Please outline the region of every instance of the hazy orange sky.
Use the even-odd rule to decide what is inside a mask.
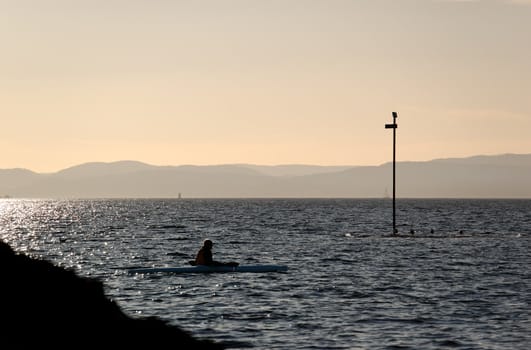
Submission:
[[[383,126],[392,121],[391,112],[398,111],[398,160],[421,160],[482,154],[531,153],[531,0],[192,0],[188,1],[150,0],[0,0],[1,43],[0,68],[1,168],[21,167],[46,173],[88,161],[138,160],[157,165],[244,163],[267,164],[377,165],[391,160],[392,133]]]

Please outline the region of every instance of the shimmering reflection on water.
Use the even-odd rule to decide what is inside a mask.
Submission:
[[[413,237],[389,238],[390,203],[382,200],[80,200],[74,201],[0,200],[0,236],[18,251],[45,258],[65,267],[73,268],[83,275],[99,277],[105,282],[107,294],[131,315],[157,315],[200,336],[228,342],[235,348],[249,346],[259,349],[386,349],[408,348],[421,349],[527,349],[531,344],[531,281],[530,273],[531,201],[443,200],[403,200],[399,202],[400,231],[407,234],[412,228],[416,232]],[[290,268],[289,273],[257,274],[166,275],[128,276],[123,268],[145,266],[184,265],[194,254],[205,237],[213,239],[218,260],[236,260],[244,264],[287,264]]]

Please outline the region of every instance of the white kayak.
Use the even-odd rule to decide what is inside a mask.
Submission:
[[[254,273],[275,272],[286,272],[289,268],[284,265],[251,265],[229,266],[213,266],[197,265],[199,266],[181,267],[164,267],[142,268],[136,268],[127,270],[129,274],[138,274],[161,273],[207,273],[240,272]]]

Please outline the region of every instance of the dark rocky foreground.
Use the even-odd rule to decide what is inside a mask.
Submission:
[[[97,280],[78,276],[73,272],[54,265],[47,261],[30,258],[22,254],[16,254],[10,246],[0,241],[0,349],[50,348],[67,348],[71,349],[91,347],[110,348],[184,349],[224,349],[224,345],[206,340],[198,340],[176,327],[167,324],[162,320],[153,317],[141,318],[132,318],[122,312],[118,305],[105,296],[102,283]]]

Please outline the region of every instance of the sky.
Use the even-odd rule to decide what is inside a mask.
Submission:
[[[423,160],[484,154],[531,153],[531,0],[146,0],[0,0],[0,123],[0,169],[25,168],[40,172],[52,172],[85,162],[100,161],[137,160],[156,165],[251,163],[255,164],[378,165],[392,160],[392,131],[383,127],[392,121],[392,111],[398,112],[397,160]]]

